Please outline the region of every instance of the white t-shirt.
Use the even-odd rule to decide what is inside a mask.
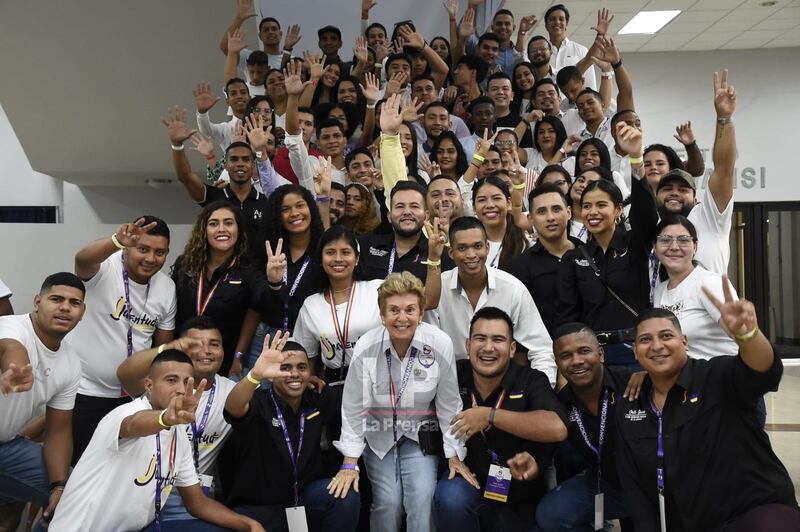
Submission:
[[[127,305],[122,273],[122,252],[118,251],[101,263],[99,272],[86,283],[86,312],[83,319],[70,335],[71,344],[78,354],[82,363],[82,376],[78,392],[83,395],[98,397],[120,397],[121,387],[116,375],[117,367],[128,357],[127,330],[131,323],[133,352],[152,347],[152,338],[156,329],[171,330],[175,329],[176,297],[174,282],[164,273],[158,272],[150,280],[149,285],[143,285],[129,279],[129,287],[132,310]]]
[[[695,205],[687,217],[695,226],[698,237],[698,250],[694,258],[706,269],[717,274],[723,274],[727,272],[730,255],[730,245],[729,238],[732,222],[733,206],[734,202],[732,197],[723,212],[719,211],[706,181],[703,187],[697,190],[699,204]]]
[[[722,276],[698,266],[674,289],[667,289],[668,280],[660,282],[656,287],[654,293],[654,306],[672,311],[679,319],[683,332],[688,338],[688,352],[693,358],[708,359],[722,355],[734,356],[738,354],[738,347],[735,341],[727,335],[719,324],[720,313],[702,291],[703,286],[714,294],[720,301],[724,300],[722,285]],[[730,285],[731,292],[736,297],[735,289]]]
[[[347,336],[347,344],[343,346],[337,336],[330,305],[325,299],[323,293],[314,294],[305,300],[302,307],[293,332],[293,339],[299,342],[306,350],[309,357],[318,357],[321,351],[324,355],[321,360],[328,368],[339,369],[344,358],[344,365],[349,366],[356,343],[361,336],[371,329],[380,326],[381,322],[377,291],[384,279],[368,281],[359,281],[355,283],[355,292]],[[342,335],[349,303],[345,302],[335,306],[338,322]]]
[[[215,392],[203,434],[201,435],[198,448],[199,460],[199,474],[211,474],[216,460],[225,442],[230,435],[232,428],[224,419],[223,413],[226,400],[237,383],[225,377],[219,375],[215,376]],[[211,389],[205,389],[196,409],[196,426],[199,428],[203,420],[205,410],[211,393]],[[191,447],[192,446],[193,432],[190,424],[181,426],[186,428],[186,434]]]
[[[12,393],[7,396],[0,395],[0,442],[10,441],[36,416],[41,414],[45,406],[61,410],[73,410],[81,372],[80,360],[67,341],[62,341],[58,351],[52,351],[43,344],[34,331],[30,316],[26,314],[0,317],[0,339],[13,339],[21,343],[27,351],[33,371],[34,382],[31,390],[19,393]]]
[[[199,480],[194,466],[190,441],[183,436],[185,427],[180,425],[145,437],[120,439],[119,434],[121,424],[125,418],[138,412],[152,409],[146,396],[114,409],[100,421],[87,448],[69,478],[54,518],[48,529],[52,532],[73,531],[77,532],[96,531],[139,531],[155,519],[156,469],[156,438],[160,439],[160,474],[166,481],[161,493],[162,507],[174,486],[185,487],[198,484]]]
[[[499,268],[499,261],[500,255],[502,251],[502,242],[499,242],[488,240],[489,250],[486,259],[486,263],[487,267]]]

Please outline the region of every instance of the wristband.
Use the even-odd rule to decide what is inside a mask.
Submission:
[[[756,325],[753,330],[749,332],[742,335],[735,335],[736,341],[743,343],[747,342],[755,338],[760,331],[758,325]]]
[[[356,473],[360,472],[360,470],[357,464],[348,464],[344,463],[340,466],[340,470],[352,470],[358,472]]]
[[[185,148],[183,144],[179,146],[171,145],[172,150],[175,151],[184,151]]]
[[[255,153],[256,157],[260,159],[263,155],[263,152],[260,150],[256,150]]]
[[[488,422],[489,426],[493,427],[494,425],[494,420],[496,412],[496,407],[492,407],[489,415]]]
[[[283,287],[283,283],[281,282],[274,283],[268,280],[268,285],[272,288],[281,288]]]
[[[159,346],[157,350],[157,354],[161,354],[166,349],[167,345],[167,343],[164,343]]]
[[[123,250],[127,247],[125,246],[119,242],[116,236],[116,233],[112,233],[111,237],[110,237],[113,243],[118,249]]]
[[[164,415],[167,411],[167,409],[163,409],[165,410],[162,410],[158,417],[158,424],[162,427],[168,430],[171,426],[166,423],[163,418]]]
[[[209,161],[213,160],[217,157],[215,155],[211,154],[207,156],[206,155],[206,160]]]
[[[315,198],[317,202],[322,203],[330,203],[331,199],[330,196],[324,195],[317,195]]]
[[[482,163],[483,162],[485,161],[485,157],[477,153],[474,153],[473,155],[473,159],[478,161]]]
[[[366,105],[366,109],[375,109],[376,107],[376,103],[374,102],[372,103],[367,103]]]
[[[316,87],[318,83],[319,80],[311,80],[311,82],[312,86]]]
[[[379,69],[382,68],[382,63],[378,62],[376,62],[375,64],[374,62],[374,67]]]
[[[52,491],[58,488],[62,489],[66,486],[67,482],[66,480],[58,480],[60,481],[55,481],[50,483],[49,486],[50,491]]]
[[[615,70],[622,66],[623,62],[621,58],[620,59],[617,63],[615,63],[611,64],[612,68]]]
[[[730,123],[731,121],[731,117],[718,117],[717,120],[717,125],[725,125]]]
[[[283,50],[283,54],[290,55],[291,55],[292,51],[292,49],[284,48]]]
[[[259,386],[262,382],[256,379],[252,376],[252,369],[246,376],[246,380],[255,385]]]
[[[559,149],[559,152],[563,155],[561,156],[566,156],[567,154],[566,150],[563,147]]]
[[[235,360],[240,360],[244,357],[244,353],[240,351],[236,351],[238,352],[235,352],[234,357]]]
[[[516,190],[521,190],[525,189],[526,185],[524,182],[523,183],[515,184],[512,185],[512,188]]]
[[[441,266],[441,259],[437,260],[428,260],[421,261],[421,264],[424,264],[430,267],[437,267]]]
[[[512,210],[513,210],[517,209],[522,210],[523,205],[521,204],[513,204],[512,202]]]
[[[643,156],[636,157],[630,156],[628,157],[631,165],[637,165],[642,164],[643,160]]]

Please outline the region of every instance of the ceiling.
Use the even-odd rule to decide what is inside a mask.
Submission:
[[[800,46],[800,0],[778,0],[774,6],[767,7],[761,6],[764,0],[609,0],[605,1],[581,0],[551,1],[547,0],[506,0],[504,5],[518,17],[533,13],[541,20],[533,31],[545,34],[543,14],[550,5],[564,3],[570,12],[568,37],[589,47],[596,34],[590,29],[595,24],[597,10],[602,7],[608,8],[615,17],[612,23],[612,37],[619,48],[624,52],[653,52],[676,51],[727,50],[794,47]],[[666,10],[681,9],[681,13],[655,35],[617,35],[618,31],[641,10]]]

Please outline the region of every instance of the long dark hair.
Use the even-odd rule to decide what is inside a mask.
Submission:
[[[452,83],[453,60],[452,59],[452,48],[450,43],[448,39],[442,36],[437,36],[430,40],[429,46],[432,46],[434,41],[438,40],[442,40],[445,44],[448,52],[446,57],[444,60],[448,67],[448,72],[446,80],[446,86]]]
[[[412,149],[410,154],[405,159],[407,170],[407,174],[410,175],[418,176],[418,141],[416,132],[412,124],[409,122],[404,121],[403,124],[409,129],[412,140]]]
[[[453,177],[457,180],[465,173],[469,166],[464,149],[454,132],[448,130],[441,133],[439,137],[435,140],[430,153],[430,158],[432,162],[438,162],[436,158],[436,154],[443,140],[450,140],[455,147],[457,153],[455,173],[457,174]]]
[[[210,256],[210,246],[208,242],[207,231],[208,220],[216,210],[224,209],[232,213],[237,226],[238,232],[237,240],[235,244],[232,257],[240,259],[246,254],[247,246],[246,228],[241,210],[226,200],[219,200],[206,205],[197,217],[183,252],[175,264],[180,265],[178,269],[189,278],[196,281],[203,275]],[[174,264],[172,272],[176,270]]]
[[[377,201],[373,193],[365,186],[359,183],[351,183],[345,186],[345,198],[348,190],[353,188],[357,189],[364,205],[364,211],[354,220],[348,219],[343,217],[343,225],[347,226],[355,234],[360,235],[370,233],[380,225],[381,221],[376,210],[376,205]]]
[[[329,91],[320,78],[313,93],[312,98],[311,108],[315,108],[319,105],[320,101],[319,101],[324,93],[327,94],[327,102],[322,103],[333,102],[335,97],[335,93],[332,93],[333,89],[332,87]],[[337,58],[330,58],[326,57],[324,61],[324,66],[335,65],[339,67],[339,78],[344,71],[341,61]]]
[[[506,230],[501,245],[501,250],[498,262],[498,268],[503,268],[515,257],[525,251],[528,247],[528,242],[523,231],[514,224],[513,215],[511,212],[507,212],[506,219]],[[489,176],[476,182],[473,188],[472,194],[473,206],[479,190],[485,186],[490,185],[499,189],[503,194],[507,200],[511,201],[511,194],[506,183],[496,176]]]
[[[590,145],[595,147],[599,154],[600,160],[600,164],[595,166],[602,166],[611,173],[610,153],[605,143],[601,140],[595,137],[591,137],[583,141],[579,146],[575,153],[575,174],[578,175],[583,170],[580,166],[580,155],[584,148]]]
[[[680,169],[685,170],[683,162],[673,148],[662,144],[651,144],[644,149],[643,156],[653,151],[657,151],[664,154],[670,167],[669,170]]]
[[[554,147],[554,153],[558,151],[563,145],[567,138],[567,134],[564,126],[562,122],[558,117],[552,116],[544,116],[543,118],[535,123],[533,130],[533,143],[536,150],[543,153],[538,141],[538,133],[542,124],[548,124],[552,126],[555,132],[556,137]]]
[[[281,219],[282,204],[286,194],[298,194],[308,205],[311,215],[309,247],[308,251],[312,251],[319,240],[324,229],[321,217],[314,198],[308,190],[298,185],[287,184],[277,187],[269,197],[264,215],[266,219],[266,240],[270,241],[271,245],[275,246],[279,238],[284,238],[284,247],[287,248],[291,238],[290,234],[283,226]]]
[[[359,80],[352,76],[341,75],[334,86],[332,93],[332,101],[337,104],[346,103],[349,105],[354,105],[356,111],[355,116],[359,123],[363,123],[363,117],[366,112],[366,100],[361,89]],[[345,81],[349,82],[354,85],[357,96],[355,104],[347,102],[339,102],[338,97],[338,91],[341,83]],[[346,108],[344,113],[347,113]],[[350,119],[348,116],[348,122]]]
[[[248,103],[245,110],[244,116],[247,117],[253,114],[256,109],[258,104],[262,102],[266,102],[269,104],[271,111],[271,121],[270,125],[274,128],[276,127],[275,118],[275,107],[270,97],[265,95],[256,95],[251,98]]]
[[[330,243],[340,240],[343,240],[354,250],[357,260],[360,256],[360,247],[354,233],[348,228],[341,224],[337,224],[324,231],[320,237],[319,243],[314,252],[314,258],[321,267],[323,250]],[[361,280],[361,273],[358,263],[353,270],[353,281]],[[330,287],[330,282],[327,275],[323,275],[322,282],[323,287],[321,292]]]
[[[359,125],[359,119],[358,114],[354,105],[349,103],[340,103],[332,102],[317,105],[314,110],[315,124],[321,124],[325,119],[329,118],[330,112],[335,109],[341,109],[347,119],[347,129],[344,133],[345,139],[348,140]]]
[[[535,82],[536,78],[534,66],[530,62],[524,61],[515,65],[513,69],[511,78],[514,95],[514,99],[512,100],[510,108],[512,112],[519,114],[521,110],[522,101],[525,97],[524,92],[517,84],[515,75],[518,68],[522,67],[528,69],[531,73]],[[527,99],[529,100],[529,107],[532,107],[534,93],[533,88],[530,89],[531,97]]]

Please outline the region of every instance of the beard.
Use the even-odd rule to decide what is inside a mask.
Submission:
[[[676,210],[671,209],[667,209],[665,204],[661,204],[663,205],[658,206],[658,212],[661,219],[662,219],[670,215],[681,215],[688,218],[690,213],[694,207],[694,205],[688,205],[684,204],[680,209]]]
[[[409,238],[417,235],[421,232],[424,222],[416,222],[414,229],[405,229],[400,226],[399,223],[391,222],[394,233],[402,238]]]
[[[531,59],[531,64],[537,68],[549,64],[550,60],[550,58],[546,58],[548,59],[543,59],[535,60]]]

